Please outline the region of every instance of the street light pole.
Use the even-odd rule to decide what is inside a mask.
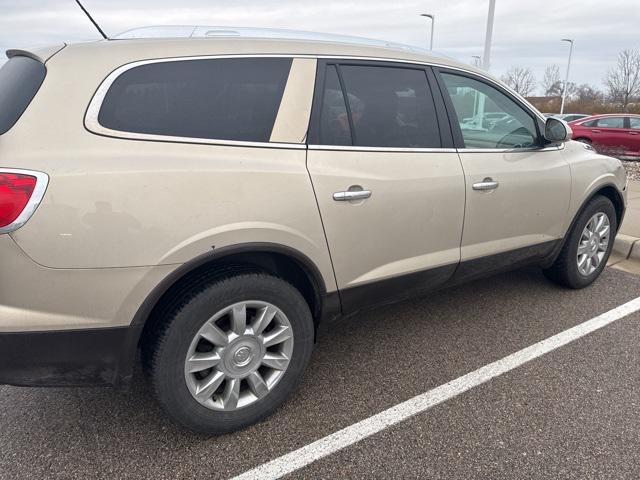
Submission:
[[[481,59],[482,57],[478,55],[474,55],[471,57],[475,60],[474,61],[473,65],[476,67],[480,67],[481,65]]]
[[[429,50],[432,51],[433,49],[434,32],[435,16],[434,14],[421,14],[422,17],[426,17],[431,19],[431,26],[430,41],[430,45]]]
[[[489,7],[487,23],[484,50],[482,68],[488,72],[490,68],[490,62],[491,48],[493,28],[494,21],[495,7],[495,0],[489,0]]]
[[[569,76],[571,62],[574,40],[566,38],[561,40],[561,41],[570,43],[570,47],[567,67],[566,72],[565,81],[563,87],[560,114],[563,114],[566,96]]]

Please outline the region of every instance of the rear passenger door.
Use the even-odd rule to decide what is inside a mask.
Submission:
[[[319,61],[314,105],[309,134],[308,168],[314,187],[345,312],[352,311],[363,305],[388,301],[437,287],[450,278],[459,261],[465,198],[463,171],[453,143],[441,96],[431,94],[437,89],[432,71],[422,66],[381,62],[327,61]]]
[[[626,133],[627,138],[628,152],[632,155],[636,155],[640,154],[640,117],[628,117],[629,124]]]

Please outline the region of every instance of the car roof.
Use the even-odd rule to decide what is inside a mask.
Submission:
[[[86,56],[87,61],[95,62],[96,57],[107,63],[113,55],[115,62],[127,63],[139,60],[168,58],[186,56],[240,55],[279,55],[360,57],[433,64],[462,69],[495,79],[482,70],[419,47],[399,43],[353,36],[291,30],[229,27],[173,25],[135,28],[105,40],[68,44],[65,49],[67,55],[71,50],[76,55]],[[28,55],[43,58],[39,51],[13,49],[8,51],[8,55]]]
[[[601,118],[620,117],[627,117],[640,118],[640,115],[636,114],[626,113],[612,113],[610,114],[601,114],[591,115],[571,121],[570,123],[581,124],[592,120],[596,120]]]
[[[601,114],[590,115],[586,118],[580,120],[585,120],[593,118],[593,119],[611,117],[640,117],[640,114],[636,114],[630,113],[623,112],[619,113],[615,113]]]
[[[285,56],[366,59],[394,62],[404,62],[435,65],[474,73],[499,84],[524,103],[529,104],[521,95],[484,70],[429,51],[419,47],[384,41],[359,37],[290,30],[239,28],[234,27],[171,26],[135,29],[108,39],[63,45],[61,52],[52,57],[75,74],[104,78],[104,72],[112,72],[125,65],[154,60],[223,56]],[[6,53],[13,55],[27,55],[48,62],[45,58],[60,47],[50,47],[43,50],[11,50]],[[77,65],[83,65],[79,71]]]

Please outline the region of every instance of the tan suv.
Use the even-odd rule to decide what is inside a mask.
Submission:
[[[482,71],[407,48],[342,39],[265,38],[213,32],[214,38],[139,38],[93,42],[30,51],[10,50],[0,77],[0,384],[29,385],[121,384],[130,381],[138,353],[160,404],[181,426],[216,434],[247,426],[274,411],[296,387],[311,356],[316,328],[320,322],[526,264],[541,266],[552,280],[574,289],[588,286],[603,271],[626,206],[626,176],[620,163],[570,139],[571,131],[563,121],[545,118],[518,95]]]

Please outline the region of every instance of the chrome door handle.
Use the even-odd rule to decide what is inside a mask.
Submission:
[[[494,190],[498,188],[500,182],[494,181],[490,178],[485,178],[482,182],[478,182],[473,184],[473,189],[477,191],[485,191]]]
[[[631,135],[637,135],[640,133],[638,132],[627,132]]]
[[[336,201],[346,201],[366,199],[371,197],[372,192],[368,190],[355,190],[353,191],[347,191],[335,192],[333,195],[333,199]]]

